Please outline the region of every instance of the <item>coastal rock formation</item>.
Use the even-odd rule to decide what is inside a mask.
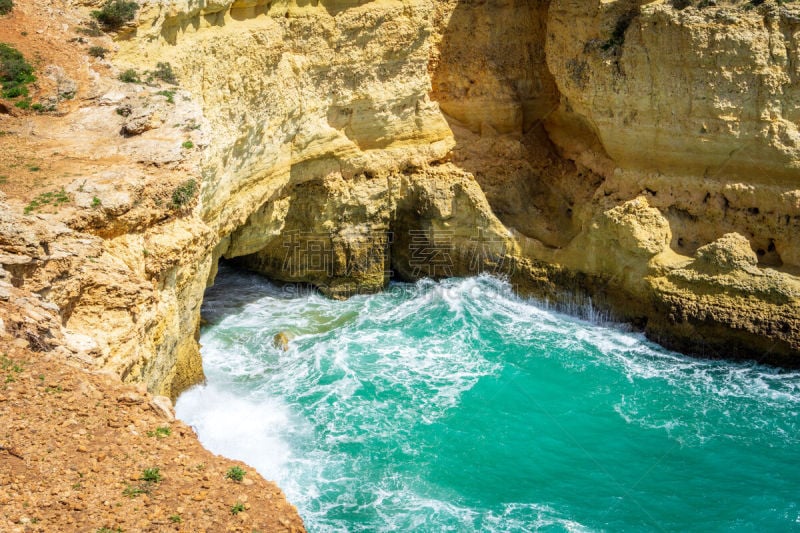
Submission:
[[[493,215],[475,180],[450,164],[423,171],[408,170],[403,174],[369,178],[361,176],[346,181],[336,174],[320,181],[305,182],[289,190],[287,195],[255,213],[247,224],[232,234],[228,246],[223,245],[223,258],[240,258],[240,264],[278,280],[311,282],[329,296],[343,297],[380,291],[393,275],[406,279],[475,274],[483,271],[485,257],[471,257],[479,243],[496,256],[500,256],[513,246],[511,235]],[[438,264],[439,273],[429,259],[441,253]]]
[[[633,322],[661,343],[701,355],[742,357],[797,367],[800,347],[797,282],[800,265],[796,71],[798,8],[769,1],[753,9],[734,1],[708,6],[633,1],[338,1],[174,1],[142,3],[135,20],[116,35],[112,62],[62,61],[63,78],[76,81],[78,100],[61,116],[8,117],[10,134],[0,139],[19,154],[53,153],[47,188],[25,189],[19,161],[3,160],[10,179],[4,204],[0,263],[12,285],[58,307],[62,328],[51,337],[74,348],[84,365],[112,370],[126,381],[146,383],[151,392],[172,397],[203,378],[196,338],[204,289],[213,282],[219,260],[228,259],[279,280],[312,283],[333,298],[381,290],[392,276],[408,280],[489,272],[509,276],[521,292],[557,303],[591,300],[615,317]],[[122,84],[114,76],[127,68],[150,74],[167,63],[180,84]],[[77,24],[84,10],[64,5]],[[21,13],[34,17],[35,8],[22,1]]]
[[[689,347],[707,357],[742,357],[795,367],[794,357],[797,349],[800,291],[800,279],[771,269],[758,268],[758,258],[745,237],[732,232],[697,250],[694,260],[683,268],[672,270],[664,277],[650,279],[657,304],[665,312],[648,325],[648,332],[656,339],[679,350]],[[670,335],[675,328],[681,331],[681,336]]]
[[[586,134],[573,141],[554,133],[568,154],[598,140],[608,157],[624,170],[721,179],[727,181],[744,180],[748,183],[795,186],[799,160],[796,99],[799,91],[795,62],[800,44],[795,36],[800,22],[795,9],[768,2],[757,10],[746,2],[716,2],[720,7],[689,7],[679,11],[668,2],[554,0],[550,6],[548,18],[547,62],[563,97],[551,131],[567,125],[570,134],[584,129]]]
[[[798,67],[800,8],[784,1],[648,2],[637,0],[370,0],[171,0],[141,3],[135,19],[110,36],[99,33],[88,21],[99,0],[36,2],[17,0],[0,37],[43,65],[31,94],[38,113],[0,100],[0,339],[17,358],[78,366],[81,372],[108,372],[170,399],[203,378],[198,341],[201,301],[223,258],[282,281],[311,283],[336,299],[381,290],[392,277],[407,280],[490,273],[508,277],[519,292],[577,312],[584,303],[638,327],[663,345],[703,356],[737,358],[800,367],[800,89]],[[119,73],[133,68],[148,84],[122,83]],[[18,390],[5,388],[0,401],[23,402]],[[108,57],[89,57],[89,46],[103,46]],[[166,64],[175,81],[157,77]],[[106,391],[122,386],[92,383]]]

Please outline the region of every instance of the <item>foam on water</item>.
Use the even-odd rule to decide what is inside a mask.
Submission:
[[[757,366],[696,360],[665,351],[636,334],[567,317],[515,296],[506,282],[489,277],[394,285],[384,294],[337,302],[291,287],[280,288],[254,276],[224,270],[204,303],[203,357],[208,383],[183,394],[177,404],[178,415],[196,428],[202,442],[214,452],[244,460],[269,479],[275,479],[299,509],[310,531],[572,531],[663,528],[667,530],[744,529],[788,529],[798,524],[800,375]],[[283,330],[295,334],[286,353],[273,348],[272,337]]]

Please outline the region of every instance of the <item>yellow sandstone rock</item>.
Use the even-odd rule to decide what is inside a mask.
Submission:
[[[197,340],[201,299],[223,257],[281,281],[311,282],[333,298],[381,290],[393,274],[402,279],[467,275],[487,271],[508,276],[520,291],[566,304],[588,301],[640,326],[659,342],[704,355],[750,357],[797,367],[800,353],[800,167],[797,65],[800,7],[768,3],[748,11],[735,1],[678,10],[668,2],[628,0],[487,1],[428,0],[212,1],[169,0],[143,3],[134,24],[117,38],[114,68],[152,71],[158,63],[170,63],[180,83],[172,105],[156,89],[132,88],[98,72],[95,99],[57,123],[42,123],[37,137],[57,145],[65,157],[102,162],[110,168],[67,184],[76,204],[70,211],[26,217],[13,197],[2,207],[0,254],[4,284],[37,294],[58,308],[64,328],[26,326],[30,339],[46,348],[63,346],[82,364],[111,371],[168,398],[203,379]]]

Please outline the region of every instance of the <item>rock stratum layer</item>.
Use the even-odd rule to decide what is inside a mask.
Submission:
[[[59,69],[79,82],[76,101],[60,103],[58,115],[31,116],[12,110],[0,141],[18,154],[48,154],[47,179],[32,188],[24,162],[7,157],[0,236],[2,282],[57,312],[60,324],[7,319],[2,330],[35,351],[57,351],[88,369],[108,368],[128,382],[143,382],[152,393],[173,397],[202,378],[197,339],[202,297],[223,258],[280,280],[312,283],[334,298],[381,290],[392,276],[407,280],[491,272],[508,276],[523,294],[566,305],[590,301],[668,346],[703,356],[740,358],[793,367],[800,366],[800,89],[798,84],[800,8],[768,1],[757,7],[733,1],[705,7],[629,0],[356,1],[171,0],[142,3],[135,20],[102,42],[113,48],[110,61],[91,59],[71,40]],[[21,24],[48,9],[78,24],[96,1],[38,6],[22,1],[13,16]],[[179,83],[124,84],[115,78],[121,70],[153,71],[168,62]],[[27,209],[46,187],[62,187],[67,199],[58,209]],[[54,24],[40,39],[68,30]]]
[[[133,22],[118,33],[112,63],[89,83],[90,96],[66,117],[39,119],[59,123],[44,135],[71,157],[102,162],[69,183],[70,208],[51,214],[18,214],[10,196],[3,265],[8,283],[34,292],[58,307],[73,354],[88,364],[112,369],[128,381],[144,381],[152,392],[172,396],[202,377],[196,340],[202,295],[222,257],[281,280],[311,282],[335,298],[383,288],[391,275],[410,279],[491,271],[511,276],[523,293],[559,302],[589,297],[621,319],[635,322],[661,343],[709,356],[742,357],[791,366],[797,365],[800,192],[797,188],[797,8],[766,3],[754,10],[734,2],[714,7],[677,9],[665,3],[548,1],[443,2],[387,0],[366,2],[145,2]],[[168,104],[160,91],[113,81],[114,68],[152,71],[158,63],[169,63],[180,82]],[[100,151],[65,139],[75,130],[88,139],[110,136],[109,148]],[[711,246],[748,259],[727,264],[724,253],[701,256]],[[172,200],[183,185],[189,201],[179,206]],[[183,139],[191,139],[192,151],[179,148]]]

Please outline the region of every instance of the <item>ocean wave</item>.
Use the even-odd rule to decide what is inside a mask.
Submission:
[[[753,365],[694,359],[670,352],[623,328],[573,318],[516,295],[506,281],[489,276],[391,285],[385,293],[336,303],[315,293],[278,287],[258,277],[227,272],[207,295],[203,313],[210,319],[200,338],[208,384],[182,394],[176,406],[179,416],[196,428],[202,442],[213,451],[247,461],[266,477],[277,481],[300,510],[311,531],[532,531],[541,530],[584,531],[604,528],[609,500],[621,486],[647,503],[647,483],[618,480],[616,472],[637,459],[648,465],[647,446],[659,445],[658,456],[741,453],[747,463],[751,446],[776,450],[775,461],[783,461],[800,441],[800,374]],[[456,471],[457,460],[435,455],[464,448],[493,450],[519,463],[496,466],[508,475],[560,468],[565,456],[586,462],[581,468],[592,470],[612,452],[596,444],[610,432],[618,432],[619,465],[604,463],[599,476],[580,470],[574,475],[606,480],[606,494],[585,493],[581,502],[571,492],[540,500],[547,487],[528,486],[529,500],[501,504]],[[288,351],[275,349],[271,341],[277,332],[292,333]],[[492,435],[531,446],[532,458],[523,447],[514,455]],[[644,470],[678,468],[660,461]],[[800,487],[800,479],[785,486],[788,494]],[[444,430],[456,443],[441,442]]]

